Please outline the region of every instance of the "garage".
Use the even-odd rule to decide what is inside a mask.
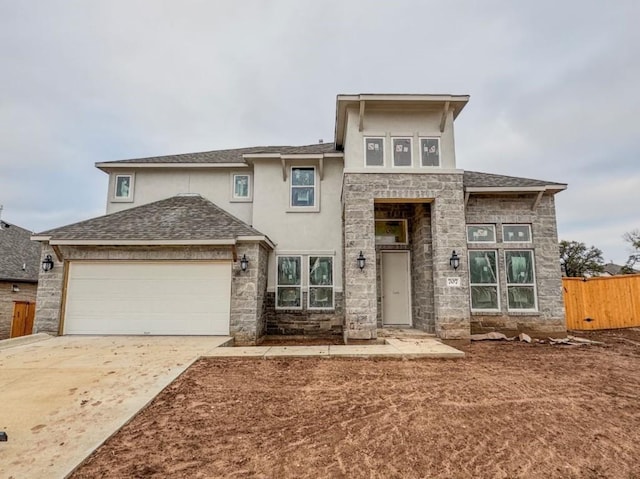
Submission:
[[[195,261],[106,261],[100,262],[70,261],[64,305],[63,334],[146,335],[229,335],[231,285],[231,261]]]

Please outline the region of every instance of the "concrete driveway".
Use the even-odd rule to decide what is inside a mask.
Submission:
[[[206,354],[230,339],[223,337],[91,337],[66,336],[49,338],[41,341],[0,350],[0,430],[8,432],[8,442],[0,442],[0,478],[63,478],[98,446],[125,423],[200,356]]]

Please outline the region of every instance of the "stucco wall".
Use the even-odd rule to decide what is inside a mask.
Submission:
[[[441,110],[422,111],[378,109],[368,107],[365,111],[363,131],[359,131],[359,109],[350,107],[347,111],[347,120],[344,147],[345,155],[345,170],[351,172],[365,169],[364,144],[364,137],[373,136],[377,137],[381,136],[385,137],[385,167],[372,168],[367,166],[366,171],[377,172],[390,172],[397,173],[407,171],[423,172],[456,169],[453,121],[453,113],[449,112],[446,119],[444,131],[440,133]],[[391,137],[395,136],[406,137],[413,137],[413,166],[409,168],[394,168],[392,164]],[[421,167],[418,141],[419,137],[440,137],[440,167]]]
[[[544,195],[536,208],[532,210],[535,196],[529,195],[481,196],[471,195],[466,210],[466,223],[483,223],[496,225],[497,242],[495,244],[477,245],[470,244],[468,249],[498,249],[498,264],[501,312],[497,313],[472,312],[471,325],[473,333],[500,331],[506,334],[516,334],[520,332],[526,332],[534,336],[544,337],[553,334],[563,335],[566,331],[560,267],[554,197],[548,193]],[[507,311],[507,292],[504,251],[509,249],[532,249],[534,253],[535,274],[537,291],[538,313]],[[502,243],[502,225],[511,223],[531,224],[532,232],[532,243]]]
[[[0,340],[9,338],[11,329],[14,305],[14,301],[22,301],[35,302],[36,298],[37,284],[33,283],[9,282],[0,281]],[[17,285],[20,291],[18,292],[13,292],[13,285]]]

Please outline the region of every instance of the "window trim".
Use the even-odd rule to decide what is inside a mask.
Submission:
[[[307,262],[306,268],[307,274],[307,300],[306,302],[307,310],[314,311],[335,311],[335,256],[329,255],[313,254],[311,253],[306,256]],[[331,285],[312,285],[310,279],[311,257],[320,258],[331,258],[331,273],[332,281]],[[311,288],[332,288],[332,307],[312,307],[310,303],[311,296],[310,293]]]
[[[303,274],[305,265],[303,255],[295,254],[284,254],[280,255],[276,255],[275,268],[276,279],[275,284],[275,310],[302,310],[304,302],[303,294],[304,292],[304,278]],[[298,285],[280,285],[279,280],[279,258],[300,258],[300,280]],[[280,288],[297,288],[300,292],[300,305],[295,307],[287,306],[279,306],[278,299],[278,292]]]
[[[252,186],[253,187],[252,175],[248,173],[230,173],[231,183],[231,202],[252,202],[253,198]],[[240,177],[242,176],[247,177],[248,181],[248,194],[246,197],[236,196],[236,192],[235,188],[236,184],[236,177]]]
[[[505,278],[506,289],[507,309],[508,312],[520,312],[525,313],[534,312],[538,312],[537,282],[535,256],[533,249],[517,249],[505,249],[503,257],[504,258]],[[515,252],[529,252],[531,256],[532,274],[533,283],[509,283],[509,277],[507,269],[508,268],[507,253],[512,253]],[[534,301],[534,309],[529,308],[527,309],[521,308],[511,308],[509,300],[509,286],[516,287],[533,287]]]
[[[503,243],[528,243],[528,244],[532,243],[532,231],[531,224],[525,223],[507,223],[502,225],[502,239]],[[505,228],[510,226],[516,226],[520,227],[525,226],[528,228],[528,240],[523,241],[519,241],[507,240],[505,232]]]
[[[391,136],[391,164],[392,168],[405,169],[409,168],[413,168],[414,164],[413,149],[413,137],[407,136]],[[409,140],[409,144],[410,148],[409,152],[410,154],[410,165],[395,165],[395,140]]]
[[[419,166],[422,168],[442,168],[442,164],[441,137],[435,136],[419,136],[418,141],[419,150],[420,154],[419,155]],[[430,140],[433,139],[437,140],[438,144],[438,166],[426,165],[423,164],[422,147],[422,140]]]
[[[470,249],[468,252],[467,257],[469,273],[469,288],[470,310],[474,313],[493,313],[501,311],[500,279],[499,253],[497,249]],[[471,254],[475,252],[493,252],[495,255],[495,266],[496,264],[495,275],[496,283],[472,283],[471,278]],[[472,298],[472,288],[475,286],[496,286],[497,308],[490,308],[485,309],[481,308],[474,308]]]
[[[386,149],[386,137],[379,135],[374,135],[370,136],[363,136],[363,152],[364,150],[363,159],[365,168],[382,168],[386,167],[387,160]],[[382,165],[367,165],[367,139],[378,139],[382,140]]]
[[[466,235],[467,243],[472,244],[486,245],[487,244],[497,244],[497,233],[495,224],[465,224],[465,231]],[[494,239],[491,241],[485,241],[469,240],[469,227],[487,227],[493,229],[493,235]]]
[[[112,197],[112,202],[134,202],[135,177],[135,173],[119,173],[114,175]],[[121,196],[117,196],[118,179],[123,177],[128,177],[130,180],[129,194],[125,197]]]
[[[288,201],[289,205],[288,212],[320,212],[320,183],[318,180],[318,170],[316,165],[291,165],[289,168],[289,182]],[[313,169],[314,182],[313,186],[314,200],[314,206],[293,206],[293,188],[301,187],[301,185],[293,185],[293,169]],[[303,186],[307,187],[310,185],[305,185]]]

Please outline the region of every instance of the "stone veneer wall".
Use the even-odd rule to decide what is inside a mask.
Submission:
[[[12,325],[14,305],[14,301],[19,301],[36,302],[37,283],[10,282],[0,282],[0,340],[9,338]],[[13,285],[17,285],[20,290],[19,292],[13,292]]]
[[[484,245],[469,245],[469,249],[498,249],[498,263],[501,313],[472,313],[471,320],[472,333],[499,331],[509,335],[525,332],[533,336],[544,337],[552,334],[565,335],[566,331],[556,221],[554,195],[544,194],[536,209],[532,210],[535,198],[532,194],[524,195],[489,196],[473,195],[469,198],[466,210],[466,223],[496,224],[497,243]],[[538,313],[520,312],[507,311],[507,293],[504,251],[508,249],[533,249],[538,303]],[[531,224],[532,232],[532,243],[502,243],[502,224]]]
[[[377,173],[345,173],[343,184],[344,251],[345,265],[345,337],[353,339],[371,339],[377,336],[377,266],[370,260],[376,256],[374,228],[374,200],[433,199],[431,214],[435,326],[436,335],[446,339],[464,339],[469,337],[469,301],[466,265],[455,271],[450,268],[449,259],[454,249],[462,256],[466,256],[464,201],[462,173],[425,174]],[[360,250],[370,261],[361,273],[355,261]],[[447,278],[460,278],[460,288],[447,287]]]
[[[335,302],[335,310],[318,311],[298,310],[279,310],[275,308],[275,292],[266,292],[265,311],[266,328],[267,334],[274,335],[302,335],[317,336],[338,335],[343,332],[344,313],[343,302],[343,293],[339,292],[335,292],[334,300]],[[307,292],[303,290],[303,305],[307,302]]]
[[[412,274],[412,295],[413,327],[431,333],[435,333],[433,274],[432,247],[431,220],[431,211],[430,204],[424,203],[414,205],[412,218],[413,226],[411,230],[412,246],[411,270]]]
[[[233,260],[231,248],[209,246],[165,247],[161,246],[147,247],[139,247],[87,246],[83,247],[59,246],[65,261],[63,265],[58,261],[52,248],[47,244],[42,247],[42,255],[51,254],[55,263],[54,267],[50,272],[40,274],[36,305],[36,315],[33,332],[45,332],[59,335],[64,271],[69,260]],[[253,243],[240,243],[237,248],[238,258],[245,254],[250,260],[247,273],[241,273],[239,262],[234,263],[232,269],[230,334],[241,344],[254,344],[260,337],[264,328],[261,312],[266,284],[267,253],[263,246]]]

